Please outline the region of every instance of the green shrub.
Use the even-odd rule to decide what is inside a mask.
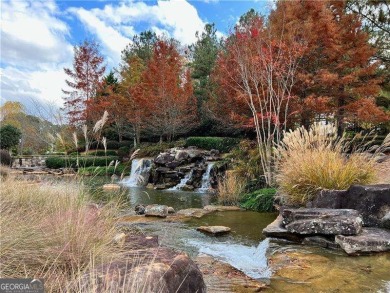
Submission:
[[[134,144],[134,142],[129,140],[122,140],[124,141],[120,141],[119,144],[119,148],[122,147],[127,147],[132,148]]]
[[[164,143],[160,143],[150,144],[145,143],[141,144],[138,148],[141,150],[138,153],[138,157],[152,157],[156,156],[162,152],[163,152],[170,148],[174,147],[174,143],[170,143],[162,142]]]
[[[117,151],[113,150],[106,150],[108,151],[100,150],[95,150],[97,151],[92,151],[88,152],[88,156],[117,156]]]
[[[108,141],[107,142],[107,149],[112,149],[110,150],[118,149],[119,147],[119,142],[110,140]]]
[[[108,156],[106,157],[78,157],[80,158],[72,157],[50,157],[46,159],[46,165],[48,168],[55,169],[73,167],[71,168],[82,167],[101,166],[105,167],[113,161],[118,160],[118,156]],[[78,165],[77,163],[78,160]]]
[[[10,153],[6,150],[2,149],[0,151],[0,165],[9,166],[11,166],[12,160]]]
[[[272,188],[264,188],[259,190],[258,190],[248,194],[245,194],[242,198],[240,202],[240,206],[243,208],[255,211],[262,212],[273,212],[274,210],[273,204],[275,193],[276,195],[276,189]]]
[[[228,152],[239,143],[239,139],[235,138],[225,137],[189,137],[186,141],[186,146],[193,146],[204,149],[209,150],[214,149],[219,150],[219,151],[224,153]]]
[[[121,158],[128,156],[129,156],[130,151],[130,147],[124,146],[122,148],[121,146],[118,150],[118,156]]]
[[[0,127],[0,148],[3,149],[7,149],[7,150],[18,145],[20,139],[22,135],[21,131],[17,128],[11,125],[7,124],[5,125]]]

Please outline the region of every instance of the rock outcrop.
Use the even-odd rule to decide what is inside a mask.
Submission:
[[[208,168],[211,162],[222,160],[217,150],[208,151],[190,147],[186,149],[180,148],[172,148],[163,153],[160,153],[153,161],[156,168],[152,168],[151,177],[149,182],[153,184],[155,189],[163,189],[175,187],[185,191],[191,191],[203,187],[204,176],[206,176],[209,183],[208,185],[212,187],[216,187],[217,177],[217,171],[213,169],[209,170]],[[207,170],[210,173],[206,174]]]
[[[352,255],[375,252],[390,251],[390,230],[378,228],[363,228],[363,222],[361,214],[356,210],[348,209],[301,208],[299,209],[282,208],[280,214],[274,222],[269,225],[263,230],[263,234],[268,237],[285,239],[296,242],[308,245],[313,245],[333,249],[343,249],[347,254]]]
[[[307,204],[307,207],[314,208],[352,209],[356,210],[363,216],[363,226],[370,227],[379,227],[390,228],[388,220],[390,211],[390,184],[381,184],[379,185],[370,185],[366,186],[360,185],[353,185],[347,190],[326,190],[320,191],[318,195],[313,200]]]

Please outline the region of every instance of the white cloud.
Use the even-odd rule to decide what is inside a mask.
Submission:
[[[116,65],[120,60],[121,52],[130,41],[131,40],[125,37],[117,30],[107,24],[102,20],[97,17],[94,13],[83,8],[72,8],[68,10],[74,14],[87,26],[90,31],[94,33],[107,51],[107,57],[111,60],[107,60],[113,65]]]
[[[65,23],[55,17],[57,10],[55,4],[51,1],[40,2],[36,1],[32,2],[16,1],[2,2],[1,23],[1,50],[2,60],[6,60],[7,64],[21,65],[24,67],[36,67],[37,63],[65,61],[72,52],[72,46],[66,41],[65,37],[69,35],[69,28]]]
[[[27,105],[31,99],[36,99],[45,104],[45,103],[54,104],[59,107],[62,106],[62,93],[61,89],[66,87],[65,81],[66,76],[62,68],[66,65],[63,64],[57,68],[53,68],[33,70],[20,70],[12,66],[6,67],[1,69],[1,101],[19,101]]]
[[[130,1],[126,2],[122,2],[116,5],[110,4],[105,5],[103,9],[99,9],[95,8],[87,11],[83,8],[72,8],[68,10],[76,15],[83,23],[87,25],[90,31],[97,35],[99,39],[106,47],[110,49],[111,53],[119,52],[131,41],[123,35],[131,37],[135,33],[134,26],[141,23],[146,25],[147,29],[151,29],[157,33],[161,33],[166,34],[177,39],[184,45],[188,45],[192,43],[196,40],[195,35],[196,31],[202,31],[204,27],[205,23],[199,16],[195,7],[185,0],[175,0],[163,1],[159,0],[156,5],[149,5],[143,2],[136,2]]]
[[[72,45],[66,40],[70,32],[67,24],[58,18],[59,12],[54,1],[26,1],[15,0],[11,1],[2,1],[1,16],[1,96],[0,101],[18,101],[31,106],[30,100],[34,99],[44,103],[54,103],[58,106],[62,105],[61,90],[65,85],[65,75],[62,68],[71,64],[73,53]]]

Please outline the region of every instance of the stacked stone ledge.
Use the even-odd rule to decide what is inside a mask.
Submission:
[[[332,249],[342,248],[348,255],[356,255],[377,252],[390,251],[390,232],[389,228],[390,210],[390,185],[381,185],[363,186],[357,185],[343,191],[336,190],[334,191],[328,190],[320,192],[318,196],[309,203],[307,208],[301,208],[297,209],[282,207],[280,209],[280,213],[277,219],[263,230],[263,234],[268,237],[285,239],[303,244],[319,246]]]

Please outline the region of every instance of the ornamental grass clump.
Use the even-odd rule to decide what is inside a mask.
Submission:
[[[28,277],[45,279],[45,292],[59,292],[64,291],[68,283],[77,280],[82,273],[90,267],[92,263],[111,259],[115,252],[112,246],[112,240],[116,232],[115,225],[115,215],[118,205],[112,202],[100,207],[91,203],[88,197],[78,185],[65,184],[45,185],[39,185],[18,181],[10,178],[1,182],[0,228],[1,232],[0,247],[0,275],[4,278],[23,278]]]
[[[245,188],[245,181],[237,174],[233,171],[227,171],[224,177],[219,180],[217,191],[218,199],[219,202],[225,205],[237,205],[240,200]]]
[[[354,141],[348,141],[342,137],[338,137],[336,128],[333,124],[325,125],[316,123],[308,131],[303,127],[284,133],[284,137],[282,141],[278,146],[276,151],[277,161],[277,170],[276,181],[285,197],[287,202],[291,204],[304,204],[314,196],[320,189],[346,189],[355,184],[368,184],[374,182],[376,177],[376,155],[390,146],[390,136],[387,137],[382,145],[367,150],[364,143],[354,148],[350,154],[345,151],[351,150],[351,145]]]

